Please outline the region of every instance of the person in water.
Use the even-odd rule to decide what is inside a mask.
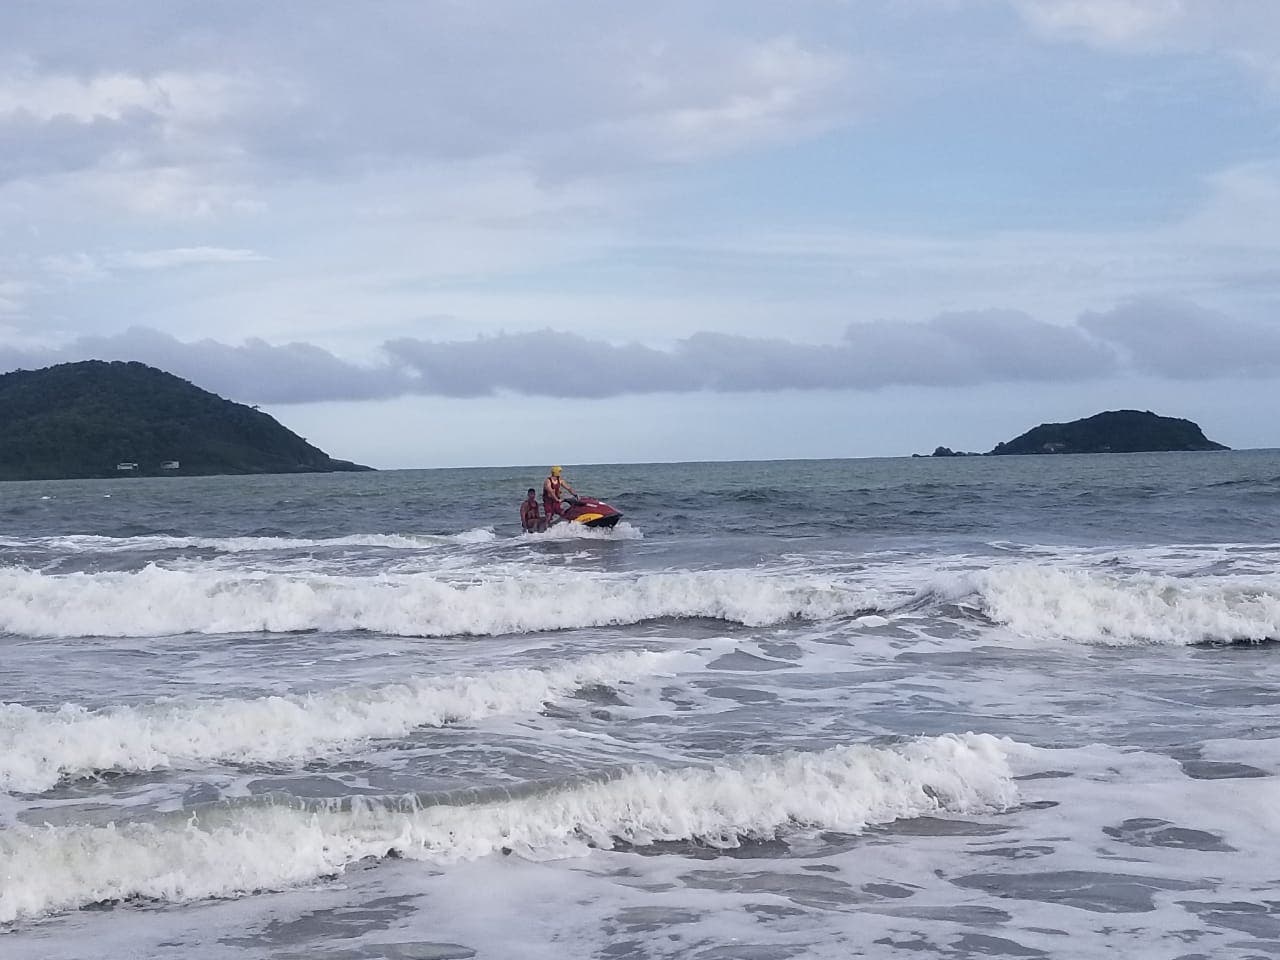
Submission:
[[[549,475],[544,482],[542,494],[543,506],[546,516],[546,521],[548,525],[553,522],[553,517],[558,520],[563,518],[563,501],[567,492],[569,496],[577,497],[576,491],[563,479],[561,466],[551,466]]]
[[[546,522],[541,515],[539,505],[536,498],[536,492],[534,488],[528,488],[526,499],[521,504],[520,514],[523,531],[531,533],[545,531],[546,527]]]

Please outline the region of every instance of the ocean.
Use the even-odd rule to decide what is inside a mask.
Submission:
[[[0,483],[0,955],[7,960],[178,958],[185,960],[446,960],[450,958],[770,960],[855,957],[1248,958],[1280,955],[1280,452],[595,466],[566,466],[569,482],[626,513],[617,530],[519,534],[518,503],[546,467],[226,478]]]

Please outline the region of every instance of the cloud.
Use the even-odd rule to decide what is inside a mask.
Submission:
[[[849,52],[780,30],[747,28],[745,15],[733,29],[665,3],[650,6],[642,18],[618,9],[555,3],[501,3],[482,14],[462,4],[387,3],[374,11],[331,0],[316,0],[304,18],[285,6],[228,3],[215,6],[143,0],[113,24],[57,12],[67,2],[0,10],[0,144],[27,144],[21,159],[0,164],[0,180],[61,172],[221,166],[227,181],[262,183],[305,176],[359,176],[372,167],[514,157],[552,179],[653,163],[684,162],[829,129],[856,114],[866,103],[868,80],[855,70]]]
[[[575,139],[573,150],[581,150],[583,139],[596,150],[609,149],[664,162],[685,162],[822,131],[836,125],[865,106],[874,83],[869,72],[856,70],[847,57],[804,45],[793,37],[777,37],[724,50],[708,64],[670,62],[664,56],[636,69],[636,92],[628,97],[628,109],[589,128],[581,140]]]
[[[212,161],[235,159],[240,149],[230,131],[254,117],[253,105],[259,99],[252,84],[222,72],[167,69],[151,73],[121,68],[88,73],[43,67],[25,53],[6,62],[0,40],[0,164],[0,182],[99,169],[112,171],[160,169],[177,165],[208,166]]]
[[[19,281],[0,279],[0,317],[19,315],[24,307],[28,289],[27,285]]]
[[[581,398],[636,393],[708,391],[727,392],[803,389],[874,389],[897,384],[953,385],[1000,381],[1081,379],[1109,371],[1114,362],[1108,350],[1090,342],[1079,330],[1057,328],[1014,312],[993,311],[946,315],[922,324],[877,322],[851,325],[839,343],[823,345],[704,332],[679,341],[668,351],[635,344],[618,345],[550,331],[446,342],[404,339],[389,342],[385,348],[392,358],[417,375],[419,392],[457,396],[480,396],[500,391]]]
[[[86,358],[140,360],[171,371],[215,391],[241,399],[270,403],[352,400],[420,394],[466,398],[504,393],[571,398],[697,391],[731,392],[824,389],[874,389],[894,385],[960,385],[997,382],[1081,380],[1109,374],[1116,365],[1111,351],[1078,329],[1053,327],[1012,311],[948,314],[921,324],[865,323],[851,325],[839,343],[822,345],[703,332],[661,349],[635,343],[621,345],[550,330],[445,342],[402,337],[383,344],[384,362],[371,367],[350,363],[319,347],[298,342],[276,347],[256,338],[236,347],[210,340],[187,342],[141,327],[111,337],[84,337],[64,346],[44,350],[0,348],[0,365],[30,367]]]
[[[1043,35],[1056,39],[1076,40],[1103,46],[1119,46],[1148,41],[1163,34],[1184,16],[1184,0],[1011,0],[1015,9],[1034,30]]]
[[[104,279],[110,275],[96,257],[84,252],[52,255],[41,258],[39,262],[39,269],[51,279],[67,282],[78,282]]]
[[[236,84],[232,78],[214,72],[198,73],[167,71],[148,76],[120,71],[103,72],[86,77],[68,72],[41,71],[28,60],[19,68],[0,75],[0,118],[25,117],[38,122],[61,120],[90,124],[101,120],[120,121],[137,114],[148,114],[181,123],[212,119],[227,112],[230,106],[227,94]]]
[[[1088,312],[1081,317],[1080,325],[1082,329],[1123,349],[1132,368],[1140,372],[1178,380],[1195,380],[1222,377],[1280,377],[1280,325],[1247,322],[1185,301],[1144,299],[1131,301],[1106,312]]]
[[[226,264],[265,261],[266,257],[251,250],[244,249],[201,246],[125,252],[113,258],[112,263],[121,267],[148,270],[205,264]]]
[[[60,347],[0,347],[0,366],[4,369],[34,369],[57,363],[88,359],[135,360],[172,372],[206,389],[243,402],[266,403],[302,403],[329,400],[362,400],[410,393],[411,382],[398,369],[387,366],[372,368],[344,361],[318,346],[302,343],[271,345],[255,338],[234,346],[211,340],[185,342],[155,330],[136,327],[116,335],[101,337],[82,337]]]
[[[46,177],[93,167],[110,155],[128,149],[137,142],[154,137],[154,119],[144,114],[133,115],[122,121],[95,120],[86,124],[64,116],[41,120],[24,114],[7,117],[0,116],[0,184],[32,177]]]
[[[504,334],[465,341],[435,342],[407,337],[387,342],[384,348],[393,361],[415,375],[414,392],[457,397],[477,397],[505,390],[530,395],[584,398],[697,389],[697,380],[683,357],[638,344],[616,345],[571,334],[548,330],[534,333]]]
[[[1280,4],[1255,0],[1006,0],[1034,34],[1048,41],[1078,43],[1112,52],[1202,54],[1243,68],[1273,93],[1280,92]]]
[[[270,258],[250,249],[197,246],[119,252],[107,254],[81,252],[45,256],[38,261],[38,269],[49,280],[65,283],[77,283],[104,280],[124,271],[156,271],[207,265],[226,265],[263,262]]]
[[[166,369],[211,390],[243,401],[278,404],[375,399],[412,395],[471,398],[504,394],[582,399],[656,393],[875,390],[897,386],[962,387],[1002,383],[1065,383],[1091,381],[1139,373],[1178,381],[1228,377],[1280,377],[1280,326],[1246,322],[1185,301],[1147,299],[1126,302],[1109,311],[1084,313],[1076,325],[1053,325],[1012,310],[953,312],[917,323],[853,322],[837,342],[823,345],[701,331],[664,349],[637,343],[619,344],[550,329],[449,341],[402,338],[383,343],[381,360],[372,364],[355,364],[313,344],[272,345],[256,338],[235,346],[207,339],[188,343],[147,328],[134,328],[112,337],[83,337],[60,347],[0,346],[0,369],[30,368],[80,359],[137,360]]]

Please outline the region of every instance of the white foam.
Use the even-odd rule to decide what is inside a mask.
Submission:
[[[493,542],[497,539],[497,535],[491,527],[473,529],[449,536],[447,539],[462,544],[480,544]]]
[[[1210,740],[1203,743],[1201,749],[1202,758],[1213,762],[1236,763],[1255,767],[1273,774],[1280,774],[1280,739],[1274,738],[1244,740]]]
[[[643,539],[643,531],[623,519],[612,528],[600,528],[588,527],[579,523],[556,523],[543,532],[521,534],[521,538],[534,541],[549,540],[638,540]]]
[[[800,827],[854,833],[871,824],[941,812],[970,813],[1010,807],[1018,796],[1004,751],[1010,742],[973,734],[921,739],[891,748],[842,746],[816,753],[753,757],[723,766],[674,770],[636,769],[611,781],[569,787],[517,799],[458,806],[353,805],[347,809],[211,808],[185,821],[134,822],[98,827],[19,828],[0,832],[0,923],[99,902],[137,897],[179,902],[279,888],[338,873],[354,861],[391,854],[443,863],[482,858],[503,850],[538,859],[586,854],[592,846],[608,848],[619,840],[640,844],[693,839],[718,847],[734,847],[743,837],[763,840]]]
[[[201,549],[227,553],[246,553],[272,551],[368,547],[403,550],[415,550],[451,544],[470,545],[490,543],[498,538],[491,526],[444,535],[410,534],[362,534],[320,539],[282,537],[198,537],[155,535],[128,537],[111,537],[91,535],[76,535],[29,538],[0,538],[0,546],[15,548],[36,548],[65,553],[117,553],[182,549]]]
[[[39,711],[15,704],[0,706],[0,790],[37,792],[49,789],[59,781],[102,771],[140,771],[197,765],[213,761],[262,762],[297,761],[333,752],[361,740],[402,736],[419,727],[473,721],[494,715],[537,711],[545,701],[561,698],[586,685],[625,682],[676,669],[687,654],[643,651],[595,655],[545,669],[505,669],[480,675],[421,679],[381,686],[345,688],[307,695],[177,702],[93,711],[69,704],[56,711]]]
[[[696,571],[624,576],[541,569],[468,582],[447,581],[425,573],[365,577],[212,570],[177,570],[151,566],[132,572],[49,574],[14,568],[0,569],[0,632],[43,637],[108,636],[124,637],[266,632],[366,630],[401,636],[489,635],[635,623],[665,617],[707,617],[756,626],[797,618],[817,620],[864,612],[880,598],[843,582],[821,577],[781,576],[754,571]]]
[[[986,571],[941,590],[955,596],[976,588],[984,613],[1022,635],[1047,639],[1064,639],[1104,645],[1183,644],[1210,642],[1258,641],[1280,637],[1280,578],[1206,577],[1173,577],[1142,574],[1123,576],[1045,566],[1009,566]]]

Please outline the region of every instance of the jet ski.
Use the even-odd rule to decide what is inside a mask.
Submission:
[[[607,503],[590,497],[568,498],[564,503],[563,519],[558,522],[572,522],[595,528],[613,528],[622,517],[622,513]]]

